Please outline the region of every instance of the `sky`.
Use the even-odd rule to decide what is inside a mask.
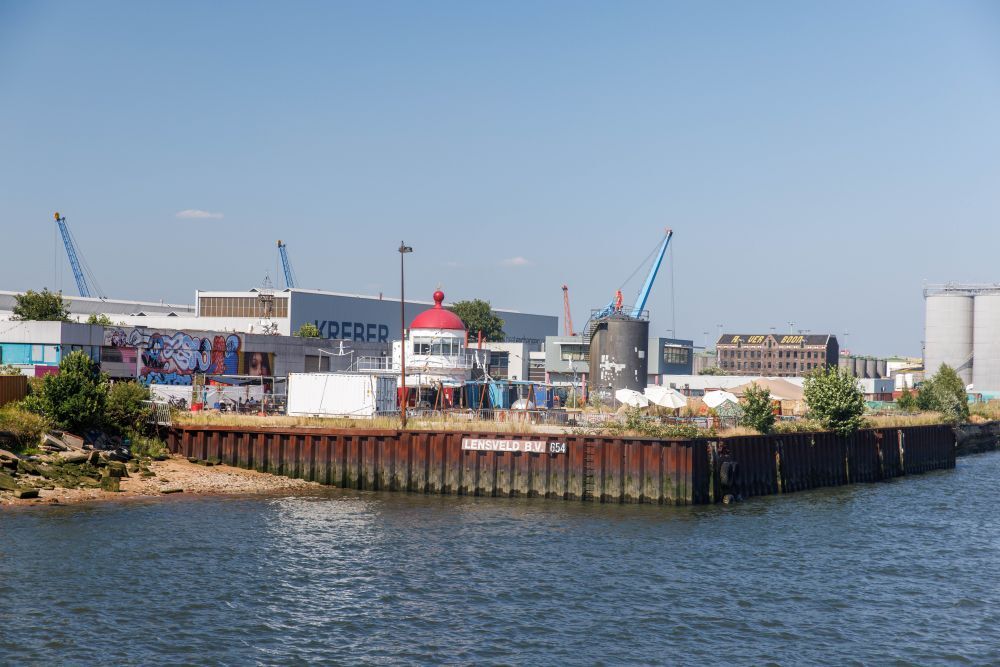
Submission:
[[[63,214],[107,297],[193,303],[195,290],[243,290],[270,280],[282,287],[276,240],[285,241],[301,287],[399,297],[399,241],[415,248],[407,258],[406,295],[427,300],[439,285],[451,300],[484,298],[497,307],[562,316],[562,285],[567,283],[577,329],[620,288],[632,303],[647,270],[642,265],[670,226],[674,240],[648,302],[653,333],[713,342],[719,331],[836,333],[843,346],[861,354],[921,354],[924,284],[949,281],[1000,282],[1000,3],[955,1],[811,2],[231,2],[0,2],[0,289],[76,288],[51,214]]]

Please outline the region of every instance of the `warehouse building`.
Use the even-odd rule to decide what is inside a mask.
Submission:
[[[818,368],[837,365],[839,361],[839,345],[835,336],[828,334],[723,334],[718,340],[716,345],[718,366],[728,375],[761,375],[773,377],[802,376]]]

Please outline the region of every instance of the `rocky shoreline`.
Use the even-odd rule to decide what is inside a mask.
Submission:
[[[222,465],[173,455],[162,460],[140,459],[127,463],[110,460],[100,452],[82,452],[87,456],[81,461],[79,455],[36,457],[32,460],[22,459],[0,449],[0,507],[66,504],[132,498],[150,498],[177,494],[200,495],[265,495],[293,491],[317,490],[323,487],[317,483]]]

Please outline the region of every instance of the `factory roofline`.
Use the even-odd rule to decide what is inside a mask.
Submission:
[[[301,288],[292,288],[274,289],[273,294],[283,294],[294,292],[326,296],[333,296],[383,301],[398,302],[398,297],[383,297],[361,294]],[[241,291],[222,291],[196,290],[196,298],[201,296],[214,297],[232,297],[247,296],[253,294],[259,294],[262,290],[257,287]],[[435,302],[418,299],[407,298],[405,302],[413,304],[424,304],[432,307]],[[509,308],[490,307],[495,311],[517,314],[527,314],[522,311]],[[446,308],[453,304],[445,304]]]
[[[195,306],[190,304],[174,304],[162,301],[146,301],[131,299],[88,297],[79,296],[62,293],[63,299],[70,302],[83,302],[97,304],[118,304],[187,310],[193,313]],[[0,297],[14,297],[27,293],[24,291],[20,291],[0,290]]]

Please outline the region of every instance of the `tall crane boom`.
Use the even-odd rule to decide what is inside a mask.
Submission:
[[[54,216],[62,238],[77,285],[80,296],[85,297],[91,297],[91,293],[79,260],[75,246],[64,218],[57,211]]]
[[[569,336],[574,336],[576,335],[573,329],[568,290],[568,286],[564,284],[562,287],[564,304],[564,335]]]
[[[287,254],[286,245],[279,239],[277,243],[282,264],[286,285],[287,288],[292,288],[296,287],[293,271]]]
[[[665,252],[672,237],[673,231],[667,227],[665,237],[660,247],[659,251],[643,286],[634,305],[631,313],[631,317],[635,318],[640,316],[645,307],[654,281],[662,262]]]

